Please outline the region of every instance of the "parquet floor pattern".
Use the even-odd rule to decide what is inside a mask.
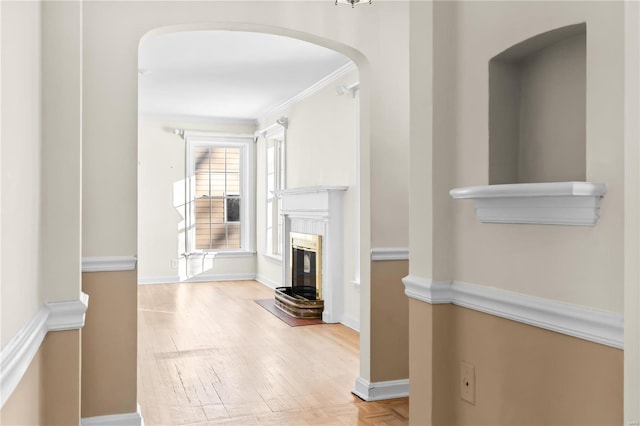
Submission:
[[[359,352],[359,333],[339,324],[327,324],[297,327],[290,327],[253,301],[272,296],[271,290],[254,281],[191,283],[140,286],[138,292],[138,398],[146,425],[408,425],[408,398],[377,402],[364,402],[350,393],[358,374]]]

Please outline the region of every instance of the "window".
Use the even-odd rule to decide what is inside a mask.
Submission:
[[[250,139],[211,137],[191,137],[187,135],[189,162],[188,219],[188,230],[189,246],[191,251],[213,251],[220,252],[251,251],[251,231],[252,227],[250,217],[252,196],[249,192],[251,187],[250,164],[252,143]]]
[[[283,232],[283,220],[281,212],[281,196],[274,193],[285,188],[285,171],[284,132],[284,128],[279,133],[266,138],[266,160],[267,158],[266,173],[267,190],[266,197],[266,253],[270,255],[281,256]]]

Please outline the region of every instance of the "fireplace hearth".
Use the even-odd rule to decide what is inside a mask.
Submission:
[[[291,287],[277,287],[275,293],[275,305],[280,309],[288,314],[297,318],[322,318],[325,303],[322,299],[322,239],[320,235],[313,235],[291,232],[290,236],[291,258]]]

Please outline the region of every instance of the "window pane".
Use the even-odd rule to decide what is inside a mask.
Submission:
[[[240,222],[240,198],[227,198],[227,213],[226,222]]]
[[[240,248],[240,243],[241,235],[240,224],[228,224],[228,248]]]
[[[214,249],[223,249],[227,248],[226,235],[226,226],[222,224],[215,224],[211,226],[211,239],[209,248]]]
[[[241,148],[226,148],[226,157],[227,165],[226,170],[227,172],[238,173],[240,172],[240,158]]]
[[[227,173],[227,180],[226,185],[227,183],[226,191],[225,195],[236,195],[240,194],[240,173]]]

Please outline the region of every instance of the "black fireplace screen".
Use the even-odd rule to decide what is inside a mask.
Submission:
[[[296,247],[292,247],[292,291],[294,295],[301,296],[309,300],[317,300],[318,295],[317,289],[316,252]]]

